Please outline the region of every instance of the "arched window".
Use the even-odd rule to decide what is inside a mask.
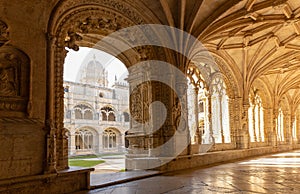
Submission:
[[[209,141],[209,135],[210,135],[208,127],[205,125],[207,120],[206,110],[205,110],[207,99],[206,94],[207,96],[207,91],[206,84],[202,75],[201,74],[199,69],[194,65],[190,65],[187,72],[187,77],[188,87],[187,91],[188,105],[188,122],[191,138],[191,142],[194,143],[202,143],[198,141],[202,138],[202,142],[205,143]]]
[[[283,112],[281,108],[279,108],[279,110],[277,120],[277,137],[278,141],[284,141],[284,117]]]
[[[77,107],[74,112],[75,112],[75,119],[82,119],[82,114],[81,109],[77,109]]]
[[[108,121],[115,121],[116,120],[115,117],[114,113],[112,112],[111,111],[108,115]]]
[[[74,107],[75,115],[75,119],[80,119],[93,120],[93,112],[91,107],[83,104],[79,104],[81,105],[77,105]]]
[[[92,132],[87,129],[80,129],[75,132],[75,149],[78,150],[88,150],[93,148],[93,136]]]
[[[84,115],[84,119],[89,120],[93,120],[93,114],[91,110],[90,109],[86,109],[88,110],[85,110]]]
[[[124,120],[125,122],[129,122],[129,114],[127,112],[123,112]]]
[[[106,106],[102,108],[101,107],[102,120],[105,121],[114,121],[116,120],[115,117],[114,111],[111,107],[107,106]]]
[[[106,112],[101,112],[102,118],[103,121],[107,121],[108,119],[107,120],[107,116]]]
[[[211,95],[212,111],[212,122],[213,134],[215,141],[215,143],[230,143],[231,141],[231,137],[229,125],[229,114],[228,101],[228,97],[226,93],[226,85],[224,81],[221,77],[215,77],[212,82],[211,85],[211,89],[212,97]]]
[[[255,92],[254,97],[249,96],[250,106],[248,111],[249,129],[250,141],[253,142],[263,142],[265,141],[264,130],[264,112],[262,104],[262,101],[259,95]]]
[[[114,133],[114,131],[110,129],[106,129],[103,133],[103,149],[113,149],[117,147],[117,135],[115,131]]]

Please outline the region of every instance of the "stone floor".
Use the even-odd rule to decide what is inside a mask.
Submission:
[[[123,194],[143,194],[176,193],[180,194],[189,193],[201,194],[218,193],[273,193],[300,194],[300,151],[292,151],[294,152],[283,153],[254,158],[246,160],[199,169],[188,170],[175,172],[142,179],[130,182],[88,191],[77,192],[77,194],[93,194],[100,193]]]
[[[95,168],[95,171],[92,172],[92,174],[96,174],[111,173],[120,172],[120,171],[125,169],[125,155],[114,155],[110,156],[104,156],[100,158],[96,158],[99,159],[103,160],[106,162],[97,165],[92,168]]]

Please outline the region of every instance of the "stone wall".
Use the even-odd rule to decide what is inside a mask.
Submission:
[[[285,145],[278,147],[264,147],[247,149],[239,150],[230,150],[214,152],[211,152],[203,154],[197,154],[189,156],[184,156],[178,157],[170,162],[164,165],[157,168],[155,169],[166,172],[170,171],[181,170],[189,168],[195,168],[204,167],[209,165],[213,165],[220,164],[226,162],[230,162],[239,160],[244,159],[250,157],[259,156],[269,154],[282,152],[289,151],[293,149],[298,149],[300,148],[299,144],[293,146],[291,145]]]
[[[11,194],[18,193],[28,194],[37,193],[41,194],[58,193],[71,193],[75,191],[81,190],[85,190],[90,188],[90,169],[85,169],[75,168],[73,169],[65,170],[58,173],[41,175],[32,176],[28,176],[19,178],[8,179],[0,182],[0,193],[7,193]]]
[[[43,174],[45,159],[46,137],[46,132],[44,126],[46,107],[46,35],[45,31],[53,2],[43,1],[9,1],[0,0],[0,20],[7,25],[6,34],[6,41],[0,46],[1,54],[1,70],[6,69],[8,77],[7,79],[11,86],[11,90],[16,91],[13,93],[2,90],[0,108],[0,140],[1,146],[0,153],[1,179],[24,176]],[[4,30],[2,27],[0,35],[4,36]]]

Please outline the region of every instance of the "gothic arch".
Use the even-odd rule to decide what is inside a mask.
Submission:
[[[90,150],[94,149],[94,145],[98,144],[97,143],[98,132],[92,127],[86,126],[82,127],[80,127],[75,130],[75,142],[76,150]]]
[[[87,107],[93,111],[95,111],[95,110],[91,104],[86,102],[78,102],[78,103],[74,105],[73,109],[77,106],[78,106],[82,105]]]
[[[83,102],[83,103],[81,102],[79,103],[77,103],[73,108],[73,110],[75,114],[75,119],[84,119],[93,120],[95,111],[93,107],[88,103]]]
[[[254,87],[259,90],[258,91],[258,92],[260,96],[261,97],[263,102],[264,108],[271,108],[272,106],[272,100],[270,88],[266,82],[262,79],[256,79],[252,85],[252,90]]]
[[[211,85],[213,80],[215,80],[217,78],[223,80],[226,86],[226,93],[228,97],[233,98],[234,98],[234,92],[232,87],[230,87],[231,85],[230,81],[227,78],[222,72],[217,72],[213,74],[211,80],[212,80],[210,84]],[[210,89],[211,91],[211,86]]]
[[[104,150],[111,149],[117,149],[120,143],[121,133],[117,128],[113,127],[109,127],[104,130],[102,135],[103,141],[103,148]]]
[[[104,105],[106,106],[103,106],[100,108],[100,112],[102,116],[100,117],[102,117],[102,121],[116,121],[116,116],[117,112],[115,108],[113,106],[109,105]]]
[[[231,90],[228,91],[228,93],[229,97],[233,98],[236,97],[240,97],[242,93],[242,88],[239,83],[241,83],[242,79],[241,75],[235,63],[232,59],[222,55],[213,50],[208,48],[209,50],[212,54],[214,58],[215,62],[218,67],[220,71],[224,76],[224,80],[226,83],[226,84]],[[234,90],[232,89],[235,88]]]
[[[60,1],[55,7],[49,19],[47,34],[48,35],[47,48],[48,55],[47,56],[47,69],[48,75],[47,86],[47,128],[50,134],[56,134],[56,136],[51,136],[51,141],[56,143],[58,148],[67,148],[67,139],[62,135],[63,123],[63,98],[64,94],[63,85],[63,65],[67,52],[65,49],[66,46],[75,50],[78,49],[77,41],[81,40],[81,45],[87,45],[91,47],[96,42],[110,33],[122,28],[144,23],[146,22],[142,19],[144,15],[138,13],[129,6],[120,2],[99,0],[93,1],[87,1],[83,2],[78,0],[73,1]],[[68,168],[68,157],[64,153],[64,149],[59,149],[55,150],[53,146],[49,146],[47,153],[47,161],[52,161],[47,163],[47,169],[51,169],[53,171]],[[104,26],[102,31],[96,33],[101,34],[95,38],[87,36],[86,35],[84,41],[81,34],[77,34],[78,25],[86,22],[92,14],[93,17],[98,17]],[[126,55],[127,54],[121,54],[117,57],[128,67],[132,63]],[[111,54],[115,48],[111,47],[107,47],[112,50],[108,50],[104,48],[99,48]],[[131,56],[135,56],[141,54],[137,51],[132,51]],[[143,47],[140,52],[145,52]],[[94,29],[89,29],[93,33]],[[59,140],[54,140],[56,138]]]
[[[92,135],[98,136],[99,135],[96,129],[90,126],[82,126],[78,127],[75,131],[82,129],[86,129],[92,132],[94,134]]]

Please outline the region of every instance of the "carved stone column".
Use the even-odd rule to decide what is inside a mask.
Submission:
[[[272,108],[264,108],[264,133],[265,143],[266,141],[268,145],[272,145],[272,134],[273,128],[272,123],[273,125],[272,114]]]
[[[222,141],[222,143],[225,143],[224,131],[223,126],[223,120],[222,116],[223,118],[222,111],[222,96],[220,93],[218,96],[219,107],[220,111],[219,112],[220,116],[219,114],[220,118],[220,129]]]
[[[249,139],[250,141],[249,134],[249,129],[248,114],[249,104],[245,104],[241,105],[242,109],[241,116],[240,126],[240,130],[238,130],[237,137],[237,148],[242,149],[248,149],[249,147]],[[239,103],[242,103],[242,99],[238,99]]]
[[[260,113],[261,115],[261,107],[257,105],[255,106],[258,106],[258,122],[257,120],[258,124],[258,134],[256,134],[257,136],[258,142],[261,142],[262,138],[261,137],[261,129],[262,131],[261,126],[260,115],[261,117]]]
[[[76,152],[76,144],[75,140],[76,142],[75,137],[75,133],[71,133],[69,139],[67,140],[71,142],[69,149],[70,149],[69,152],[71,155],[75,154]]]
[[[130,128],[126,137],[129,141],[128,153],[126,157],[126,169],[147,169],[157,167],[167,159],[176,157],[184,152],[189,144],[190,138],[187,128],[187,111],[181,111],[183,110],[187,110],[186,103],[186,77],[182,80],[180,80],[165,68],[164,70],[158,69],[152,69],[152,66],[139,66],[130,68],[129,73],[128,80],[130,87],[130,109],[131,117]],[[171,80],[166,82],[160,81],[163,76],[163,80]]]
[[[251,117],[252,122],[253,134],[254,138],[254,142],[257,142],[256,125],[254,124],[256,123],[255,116],[255,109],[257,105],[253,104],[251,111],[252,109],[252,119]]]
[[[278,119],[277,120],[278,116],[278,108],[275,107],[273,110],[273,125],[272,136],[271,136],[272,138],[271,143],[272,141],[272,146],[277,147],[278,143],[277,138],[278,134],[277,136]]]
[[[289,144],[295,144],[296,143],[294,138],[295,138],[293,133],[294,127],[298,127],[294,124],[296,120],[295,114],[291,114],[290,121],[291,135],[291,143]]]
[[[300,142],[300,115],[298,114],[296,114],[296,130],[297,142],[295,143],[299,144]]]
[[[233,103],[234,101],[235,100],[229,97],[228,98],[228,104],[229,118],[229,122],[230,136],[231,142],[236,142],[236,138],[235,140],[236,134],[235,136],[236,131],[236,127],[234,123],[234,116],[235,118]]]
[[[285,111],[284,114],[284,127],[285,133],[284,133],[286,137],[285,136],[287,144],[292,144],[293,140],[292,135],[292,127],[293,125],[291,123],[291,113],[290,115],[288,111]]]
[[[199,99],[198,98],[198,93],[199,89],[198,88],[194,88],[194,102],[195,100],[194,104],[195,120],[196,129],[195,136],[195,140],[196,144],[201,144],[202,142],[202,130],[200,133],[199,124],[199,114],[198,105],[199,107],[198,103]]]
[[[137,156],[138,157],[144,156],[148,156],[148,151],[146,145],[146,135],[147,129],[145,129],[146,125],[142,125],[149,122],[148,110],[149,112],[149,97],[151,93],[150,83],[144,83],[141,85],[139,84],[141,80],[144,80],[144,74],[138,69],[131,68],[128,78],[130,95],[130,111],[131,117],[130,128],[128,131],[127,139],[129,140],[128,156],[133,157]],[[154,144],[158,143],[157,140],[149,140],[150,148]],[[154,138],[156,137],[151,137]]]
[[[47,144],[47,151],[46,155],[47,155],[45,167],[45,173],[53,173],[57,172],[57,169],[56,164],[57,166],[56,159],[56,138],[54,124],[51,119],[46,122],[46,128],[45,126],[46,131],[48,131],[46,142]]]
[[[208,110],[207,116],[208,118],[208,122],[207,124],[209,129],[210,135],[211,140],[212,144],[215,144],[215,140],[212,127],[212,106],[211,97],[210,93],[206,93],[207,98]]]

